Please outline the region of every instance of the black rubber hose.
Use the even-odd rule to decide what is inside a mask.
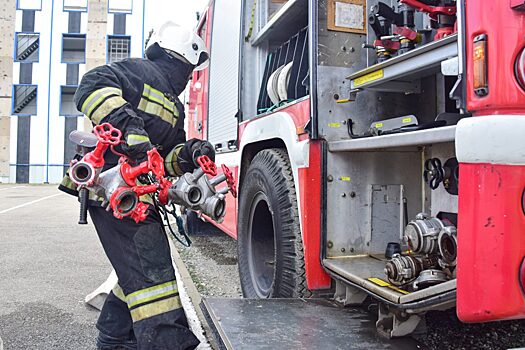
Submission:
[[[88,191],[86,188],[82,188],[79,192],[80,212],[78,224],[83,224],[83,225],[88,223],[87,220],[88,204],[89,196]]]

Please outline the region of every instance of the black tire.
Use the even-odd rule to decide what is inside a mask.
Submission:
[[[291,298],[312,296],[310,292],[306,287],[303,246],[301,236],[296,195],[292,171],[287,153],[282,149],[268,149],[260,152],[254,157],[245,175],[239,200],[238,237],[238,262],[241,285],[244,297],[249,298],[273,298],[280,297]]]

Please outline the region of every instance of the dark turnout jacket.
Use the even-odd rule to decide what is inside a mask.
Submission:
[[[177,176],[182,174],[177,165],[176,156],[186,139],[184,128],[184,107],[177,96],[182,93],[187,83],[192,67],[172,58],[161,52],[156,52],[155,59],[145,59],[133,58],[98,67],[91,70],[84,75],[74,97],[78,109],[82,112],[96,125],[107,122],[122,131],[123,138],[128,132],[146,131],[151,142],[165,160],[165,167],[168,175]],[[119,157],[108,150],[106,153],[104,170],[115,166],[118,162]],[[67,176],[59,188],[76,195],[76,187]]]

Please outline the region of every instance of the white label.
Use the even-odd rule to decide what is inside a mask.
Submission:
[[[18,3],[18,8],[22,10],[41,10],[42,5],[42,1],[40,0],[19,0]]]
[[[363,6],[349,3],[337,2],[335,4],[335,26],[340,27],[351,29],[364,29],[364,15]]]
[[[87,9],[87,0],[64,0],[64,10],[69,11],[86,11]]]
[[[108,6],[110,14],[111,13],[115,12],[120,13],[131,13],[132,11],[132,0],[109,0]]]

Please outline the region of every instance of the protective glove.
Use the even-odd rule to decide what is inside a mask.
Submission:
[[[192,172],[199,166],[197,162],[197,158],[204,155],[208,156],[212,161],[215,161],[215,151],[211,143],[207,141],[196,139],[189,139],[184,145],[180,151],[177,156],[177,163],[180,170],[184,173],[188,172]]]
[[[147,160],[147,151],[151,150],[153,147],[147,134],[144,130],[140,129],[129,129],[125,134],[125,143],[121,145],[123,151],[131,160],[137,164]]]

